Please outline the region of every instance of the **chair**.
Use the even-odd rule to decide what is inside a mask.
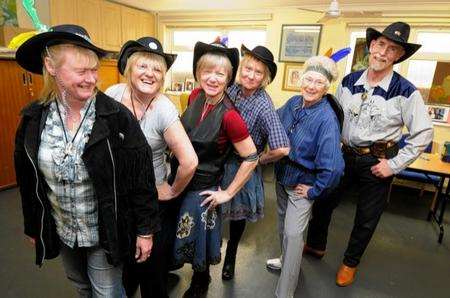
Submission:
[[[394,180],[398,179],[412,181],[420,183],[420,192],[419,197],[422,197],[426,186],[431,185],[434,189],[434,193],[432,202],[429,210],[433,210],[439,193],[439,189],[438,187],[441,182],[441,177],[435,175],[420,173],[406,169],[396,174],[392,183],[391,183],[388,195],[388,202],[390,201],[390,197],[393,184]],[[405,140],[408,135],[403,135],[398,144],[400,149],[406,145]],[[431,142],[424,151],[426,153],[431,153],[433,148],[433,142]]]

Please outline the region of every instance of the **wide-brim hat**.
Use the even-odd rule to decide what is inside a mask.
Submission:
[[[166,63],[167,71],[171,67],[175,60],[178,55],[174,54],[164,53],[163,48],[160,42],[156,38],[150,37],[143,37],[136,40],[130,40],[125,43],[122,47],[119,56],[118,62],[118,66],[119,72],[123,75],[125,70],[128,58],[135,52],[147,52],[156,54],[163,57]]]
[[[43,63],[42,54],[45,48],[45,47],[60,44],[72,44],[89,49],[95,52],[98,57],[103,57],[108,52],[98,47],[93,44],[87,31],[81,26],[70,24],[65,24],[52,27],[46,32],[40,33],[32,37],[23,43],[16,51],[16,60],[20,66],[29,71],[38,74],[42,74]]]
[[[370,44],[372,40],[376,39],[381,36],[383,36],[396,43],[403,47],[405,52],[403,56],[399,59],[393,64],[399,63],[407,59],[413,55],[422,45],[412,43],[408,43],[408,40],[410,32],[410,27],[407,23],[401,22],[395,22],[386,27],[382,33],[373,28],[367,28],[366,33],[366,43],[368,48],[370,49]]]
[[[229,86],[233,84],[236,76],[239,63],[239,52],[237,48],[229,48],[219,43],[214,43],[208,44],[201,42],[197,42],[194,47],[193,70],[194,77],[198,82],[198,78],[196,78],[197,63],[201,56],[207,53],[219,53],[224,55],[230,60],[232,67],[232,76],[228,85]]]
[[[273,81],[276,75],[277,71],[277,66],[275,62],[274,61],[274,57],[271,51],[270,50],[263,46],[257,46],[252,50],[250,50],[242,44],[241,47],[241,53],[243,57],[246,53],[247,54],[259,60],[267,66],[271,75],[271,82]]]

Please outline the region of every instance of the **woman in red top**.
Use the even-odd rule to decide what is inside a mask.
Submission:
[[[239,51],[235,48],[227,48],[220,43],[206,44],[198,41],[194,49],[194,75],[201,88],[192,92],[189,106],[181,118],[184,127],[198,156],[199,162],[197,169],[184,195],[179,215],[175,244],[175,260],[177,264],[191,263],[194,271],[190,287],[185,293],[183,297],[198,297],[206,292],[210,281],[209,265],[220,263],[221,223],[220,204],[229,201],[238,192],[248,179],[257,164],[257,155],[255,146],[249,134],[245,123],[224,91],[234,80],[239,62]],[[224,162],[234,148],[243,161],[234,179],[227,189],[221,190],[219,186],[224,169]]]

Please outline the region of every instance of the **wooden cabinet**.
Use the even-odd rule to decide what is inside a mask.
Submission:
[[[116,51],[120,49],[122,45],[122,31],[121,10],[121,6],[117,4],[106,2],[104,2],[102,6],[101,15],[102,22],[107,25],[102,26],[102,31],[103,45],[104,49],[109,50]]]
[[[154,36],[155,32],[155,17],[152,13],[131,8],[104,0],[50,0],[50,4],[51,24],[54,25],[71,23],[80,25],[86,28],[90,35],[93,42],[98,46],[111,51],[119,51],[121,47],[126,41],[144,36]]]
[[[98,87],[103,93],[106,89],[112,85],[119,83],[120,79],[119,78],[119,74],[117,66],[117,60],[107,59],[109,60],[103,60],[101,61],[101,65],[98,72],[99,81],[98,82]]]
[[[0,130],[0,189],[10,187],[16,184],[13,158],[15,133],[20,119],[20,112],[22,108],[35,99],[39,98],[40,92],[43,86],[43,79],[41,75],[33,74],[24,70],[17,64],[15,60],[0,60],[0,96],[0,117],[1,121]],[[117,68],[117,60],[103,60],[100,65],[99,72],[99,88],[103,91],[108,87],[119,82],[119,74]]]
[[[52,26],[56,25],[65,24],[78,24],[77,11],[77,1],[71,0],[50,0],[50,6],[51,24]]]
[[[129,40],[134,40],[140,37],[140,30],[139,26],[140,18],[139,11],[126,7],[122,6],[121,9],[122,32],[122,44]]]
[[[16,184],[13,158],[15,133],[20,119],[20,112],[23,107],[39,96],[39,92],[43,85],[42,77],[37,75],[32,74],[24,70],[13,60],[0,60],[0,76],[3,80],[0,80],[0,117],[1,121],[0,130],[0,189],[13,186]]]
[[[76,1],[77,5],[77,9],[78,23],[85,28],[88,32],[93,43],[100,46],[103,46],[102,31],[102,26],[105,26],[106,24],[102,22],[101,17],[102,2],[99,0],[80,0]]]

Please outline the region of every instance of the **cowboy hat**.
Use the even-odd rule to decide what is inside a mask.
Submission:
[[[60,44],[73,44],[93,51],[100,57],[104,56],[107,52],[93,44],[87,31],[81,26],[70,24],[63,25],[59,25],[52,27],[46,32],[40,33],[32,37],[23,43],[16,51],[16,60],[20,66],[29,71],[38,74],[42,74],[43,64],[42,53],[45,47]]]
[[[274,57],[270,50],[263,46],[257,46],[250,51],[246,46],[242,44],[241,47],[241,54],[243,55],[248,54],[253,57],[265,64],[268,68],[270,73],[271,82],[273,81],[276,75],[277,71],[277,66],[275,62],[274,61]]]
[[[198,79],[196,77],[197,63],[200,57],[207,53],[219,53],[224,55],[228,58],[231,63],[232,67],[232,76],[228,84],[229,87],[234,82],[239,64],[239,52],[237,48],[227,48],[226,46],[216,42],[208,44],[201,42],[197,42],[194,47],[193,70],[194,78]]]
[[[177,56],[176,54],[163,53],[163,48],[160,42],[156,38],[150,37],[143,37],[136,40],[129,40],[123,45],[119,55],[118,66],[119,71],[123,76],[128,59],[133,53],[142,51],[156,54],[163,57],[166,63],[167,71],[171,67],[175,60]]]
[[[396,43],[403,47],[405,54],[398,59],[394,64],[399,63],[407,59],[413,55],[422,45],[412,43],[408,43],[408,40],[410,32],[410,27],[407,23],[401,22],[395,22],[386,27],[382,33],[373,28],[367,28],[366,33],[366,43],[368,48],[370,48],[371,41],[383,36]]]

